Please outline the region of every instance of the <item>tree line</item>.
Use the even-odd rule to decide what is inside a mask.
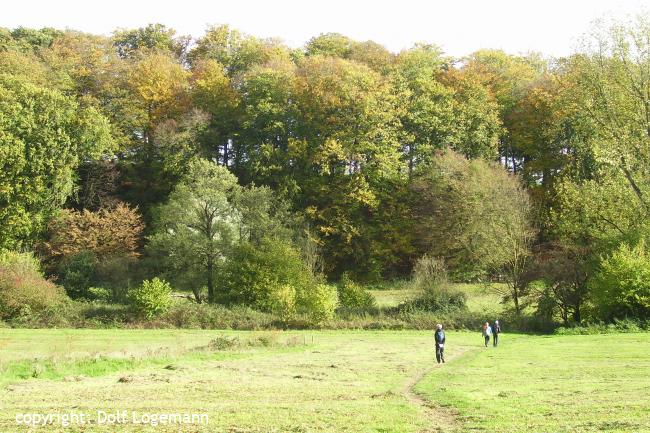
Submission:
[[[459,59],[447,56],[435,45],[419,44],[395,54],[373,41],[357,41],[336,33],[320,34],[296,50],[275,39],[260,39],[223,25],[210,27],[195,40],[160,24],[117,30],[110,36],[52,29],[0,29],[0,249],[37,252],[47,270],[72,294],[81,296],[100,282],[116,292],[153,274],[164,275],[176,285],[212,302],[242,302],[268,306],[315,284],[296,276],[302,273],[365,281],[406,277],[421,256],[440,257],[454,280],[500,280],[508,284],[504,295],[519,313],[531,302],[539,313],[570,323],[593,317],[609,320],[616,317],[649,318],[650,302],[650,258],[646,259],[650,180],[650,21],[642,15],[631,21],[595,25],[574,55],[554,59],[539,54],[513,55],[497,50],[481,50]],[[278,268],[290,273],[283,281],[300,281],[275,293],[260,295],[263,286],[276,277]],[[287,259],[268,272],[263,265],[279,258]]]

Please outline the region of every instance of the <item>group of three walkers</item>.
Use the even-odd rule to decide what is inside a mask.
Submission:
[[[437,324],[437,328],[434,335],[436,351],[436,358],[438,363],[445,363],[444,354],[444,347],[446,339],[445,333],[441,324]],[[482,332],[485,342],[485,347],[488,347],[491,335],[493,338],[493,345],[495,348],[498,344],[499,335],[501,332],[499,321],[495,320],[493,327],[487,322],[483,325]]]

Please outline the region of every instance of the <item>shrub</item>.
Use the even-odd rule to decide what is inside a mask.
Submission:
[[[145,277],[143,267],[145,266],[139,265],[137,258],[126,256],[120,257],[109,257],[101,261],[97,266],[97,283],[110,291],[112,300],[116,302],[123,302],[128,301],[128,289],[133,286],[133,281],[142,281]]]
[[[85,298],[86,299],[91,299],[88,290],[91,286],[95,285],[97,281],[97,274],[96,270],[97,264],[97,259],[94,253],[90,251],[82,251],[67,258],[62,261],[59,267],[59,271],[60,281],[64,287],[68,295],[73,299]]]
[[[293,347],[300,344],[300,339],[295,338],[288,338],[282,339],[280,333],[275,331],[271,332],[266,332],[258,334],[252,334],[248,339],[242,339],[236,336],[220,336],[210,341],[208,345],[200,348],[217,351],[221,351],[246,348],[247,347]]]
[[[413,288],[428,290],[434,288],[446,287],[448,284],[448,278],[446,268],[443,260],[441,259],[424,255],[416,261],[413,270],[411,283]]]
[[[650,329],[650,322],[645,323],[628,319],[622,320],[615,320],[611,323],[607,324],[601,323],[584,324],[580,326],[568,327],[560,327],[555,330],[555,333],[559,335],[588,335],[614,333],[633,333],[646,331]]]
[[[155,277],[153,280],[147,280],[143,281],[142,285],[129,291],[129,299],[132,305],[135,309],[137,313],[149,319],[153,318],[168,310],[171,307],[172,301],[171,295],[172,291],[171,286],[165,281]]]
[[[102,261],[107,258],[124,256],[137,257],[141,239],[141,234],[144,227],[141,217],[137,209],[131,208],[119,202],[115,207],[101,209],[96,212],[67,210],[63,210],[50,221],[49,226],[50,241],[43,245],[46,253],[51,259],[56,260],[75,255],[84,251],[91,251]]]
[[[434,288],[423,291],[413,299],[402,303],[397,307],[398,311],[410,311],[417,310],[433,312],[447,312],[466,309],[466,297],[465,293],[459,291],[455,291],[445,288],[437,289]]]
[[[344,272],[338,287],[338,294],[340,305],[345,308],[358,310],[371,309],[376,306],[375,298],[360,285],[351,280],[348,274]]]
[[[14,272],[23,273],[30,273],[41,274],[41,267],[39,261],[30,253],[21,253],[0,249],[0,266],[11,268]]]
[[[338,304],[338,295],[336,287],[326,284],[317,284],[309,290],[305,291],[302,295],[299,303],[302,311],[315,323],[320,323],[324,321],[332,319]]]
[[[601,317],[606,320],[629,317],[640,319],[650,319],[650,255],[646,250],[645,241],[641,240],[635,247],[631,248],[626,244],[622,244],[612,255],[601,260],[599,271],[596,275],[591,284],[594,301]]]
[[[65,301],[66,297],[62,289],[44,278],[39,269],[39,262],[29,253],[5,252],[0,253],[0,319],[11,319],[21,316],[29,316],[44,310],[49,307],[59,305]]]
[[[208,347],[211,350],[219,351],[228,350],[233,348],[237,348],[241,346],[241,340],[236,336],[232,337],[228,336],[224,336],[222,337],[218,337],[210,341]]]
[[[97,301],[108,302],[112,297],[112,292],[107,289],[100,287],[90,287],[87,291],[88,299]]]
[[[291,319],[296,314],[296,304],[297,292],[294,286],[286,284],[275,288],[269,292],[267,301],[266,310],[273,314],[275,314],[283,320]]]
[[[313,284],[314,277],[308,268],[302,260],[298,251],[290,245],[284,242],[275,240],[267,240],[258,246],[247,243],[238,246],[220,271],[219,283],[223,291],[220,301],[227,304],[248,305],[264,311],[269,312],[278,307],[279,298],[285,297],[284,302],[287,308],[291,302],[287,297],[292,291],[285,286],[290,286],[298,293]]]
[[[250,330],[272,328],[276,320],[275,316],[262,312],[257,311],[245,306],[234,306],[229,308],[219,305],[188,303],[177,303],[168,311],[159,316],[158,321],[169,326],[180,328],[225,329]]]
[[[414,299],[404,302],[397,307],[397,311],[409,311],[418,310],[434,312],[446,312],[466,309],[466,294],[459,291],[452,290],[449,284],[445,265],[441,259],[430,257],[425,255],[416,262],[414,268],[411,283],[412,287],[420,291]]]

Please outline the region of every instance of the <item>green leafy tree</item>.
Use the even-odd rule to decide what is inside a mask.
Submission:
[[[46,27],[39,29],[26,28],[21,26],[12,30],[0,28],[0,48],[8,50],[14,50],[24,52],[36,52],[41,49],[49,47],[63,32],[52,28]]]
[[[287,174],[287,162],[289,158],[289,140],[294,132],[298,114],[295,100],[296,82],[296,66],[289,62],[278,62],[271,65],[254,67],[242,77],[242,100],[241,137],[233,142],[233,169],[244,183],[253,182],[267,185],[288,196],[296,190],[295,183]]]
[[[452,107],[452,129],[443,137],[443,143],[448,147],[470,158],[480,158],[495,159],[498,154],[499,138],[502,133],[502,129],[497,102],[486,86],[469,75],[451,70],[446,73],[443,81],[454,90],[454,95]]]
[[[330,56],[344,58],[349,58],[352,53],[355,41],[339,33],[325,33],[311,39],[306,46],[306,51],[307,55],[317,55]]]
[[[0,234],[0,247],[16,248],[32,240],[42,229],[49,214],[64,203],[73,190],[74,172],[82,159],[97,157],[111,149],[113,144],[107,119],[92,108],[80,108],[75,101],[55,91],[41,88],[29,83],[23,79],[2,75],[0,79],[0,173],[0,224],[4,228]]]
[[[193,70],[193,84],[191,94],[194,105],[209,115],[207,129],[201,138],[204,147],[210,157],[215,158],[225,166],[231,166],[236,170],[242,161],[246,159],[241,153],[239,146],[238,136],[241,126],[242,109],[240,104],[242,96],[234,87],[231,79],[225,74],[223,65],[214,60],[205,60],[195,64]]]
[[[395,102],[390,84],[381,76],[365,66],[337,58],[315,56],[305,59],[297,72],[296,93],[295,99],[299,116],[295,126],[296,135],[289,143],[289,158],[295,162],[288,172],[300,185],[300,193],[294,198],[306,211],[307,216],[316,227],[324,243],[325,256],[330,258],[330,270],[344,270],[341,265],[346,262],[351,266],[362,266],[367,273],[369,263],[362,257],[368,257],[368,244],[365,237],[367,216],[378,209],[379,202],[377,193],[384,183],[399,175],[400,167],[399,143],[397,139],[398,120],[395,109]]]
[[[184,56],[189,40],[183,37],[179,38],[175,37],[176,31],[161,24],[151,24],[137,29],[121,29],[114,32],[113,37],[113,43],[120,57],[125,58],[131,57],[142,51],[161,51],[175,54],[181,60]]]
[[[535,148],[531,147],[528,137],[524,137],[524,142],[520,141],[521,133],[526,134],[530,129],[538,133],[546,124],[536,124],[536,120],[543,119],[547,113],[542,106],[538,113],[533,107],[529,107],[531,90],[534,96],[540,96],[534,91],[540,84],[544,87],[544,73],[547,68],[547,62],[539,55],[534,53],[524,56],[509,55],[501,50],[484,49],[473,53],[462,61],[461,71],[473,81],[480,83],[484,88],[488,89],[498,106],[498,113],[503,129],[499,137],[499,156],[506,167],[516,173],[523,169],[536,156],[540,156],[534,154]],[[519,128],[520,135],[516,137],[515,128]],[[533,108],[531,113],[527,108]]]
[[[591,248],[595,257],[611,254],[622,242],[634,245],[648,233],[648,208],[650,140],[650,121],[648,117],[650,78],[648,40],[650,29],[647,17],[640,16],[635,22],[615,22],[608,25],[598,24],[585,39],[579,53],[571,57],[564,66],[563,79],[567,84],[566,98],[573,102],[571,122],[574,145],[568,151],[569,163],[557,183],[555,205],[548,216],[554,234],[565,244]]]
[[[502,277],[507,284],[508,289],[504,297],[513,301],[516,312],[521,313],[521,300],[527,289],[526,273],[532,257],[531,247],[535,237],[532,222],[530,201],[518,178],[509,174],[501,166],[481,160],[468,160],[457,154],[448,151],[438,155],[429,166],[421,168],[412,186],[418,201],[415,207],[417,231],[423,253],[444,258],[452,271],[460,272],[485,271]]]
[[[579,324],[583,318],[587,303],[590,296],[589,281],[594,270],[593,255],[590,249],[579,246],[568,246],[557,242],[548,244],[536,248],[531,278],[540,279],[544,282],[541,290],[537,289],[539,297],[537,310],[540,314],[552,319],[555,315],[559,315],[565,325],[572,323]]]
[[[51,75],[46,64],[45,64],[34,54],[30,52],[24,53],[19,51],[11,50],[4,51],[0,50],[0,74],[4,74],[12,76],[18,76],[40,87],[50,87]]]
[[[493,158],[497,155],[498,141],[501,131],[498,107],[493,97],[483,84],[469,75],[452,67],[450,59],[445,58],[438,47],[429,45],[417,45],[411,49],[401,52],[397,57],[391,76],[401,103],[400,118],[402,126],[401,137],[404,156],[408,164],[409,174],[412,174],[416,165],[424,164],[433,157],[435,151],[449,148],[472,158],[479,157]]]
[[[209,27],[203,37],[198,39],[195,46],[188,55],[189,61],[193,65],[206,60],[213,60],[222,65],[227,76],[234,77],[245,72],[254,66],[264,64],[279,58],[288,59],[290,55],[289,50],[277,40],[269,39],[263,40],[242,33],[225,25]]]
[[[632,248],[624,243],[609,256],[602,258],[599,271],[591,283],[594,301],[600,313],[602,318],[609,320],[616,318],[633,318],[646,319],[650,317],[650,261],[644,239]]]
[[[199,288],[207,286],[209,302],[214,302],[216,298],[215,278],[218,269],[239,239],[240,228],[242,218],[235,202],[239,189],[236,179],[226,168],[205,160],[196,160],[190,163],[189,170],[172,192],[167,203],[160,207],[155,234],[149,237],[148,247],[153,254],[162,256],[163,263],[168,266],[170,275],[174,275],[180,285],[193,289],[199,302]]]
[[[130,63],[127,71],[123,77],[126,81],[124,89],[126,93],[125,102],[127,106],[122,114],[131,116],[129,122],[124,125],[130,136],[131,146],[120,161],[121,181],[123,187],[119,193],[123,200],[139,206],[142,211],[146,221],[151,222],[151,209],[163,201],[171,191],[179,177],[169,170],[170,155],[156,142],[155,131],[162,124],[172,122],[180,123],[190,120],[189,107],[190,102],[189,73],[175,60],[167,54],[155,53],[146,55]]]

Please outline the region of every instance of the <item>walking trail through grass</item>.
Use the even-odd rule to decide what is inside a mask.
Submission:
[[[55,331],[2,330],[0,336],[2,342],[0,374],[6,385],[0,388],[0,431],[16,431],[15,413],[28,411],[41,413],[68,411],[92,413],[98,410],[123,410],[160,413],[192,411],[209,414],[209,426],[190,426],[183,431],[219,432],[223,431],[252,432],[430,432],[445,431],[454,424],[447,411],[434,410],[412,391],[412,385],[435,364],[431,332],[395,331],[346,331],[257,333],[270,343],[266,346],[243,344],[223,350],[212,350],[205,346],[211,339],[236,336],[243,342],[257,339],[256,333],[208,331],[183,332],[184,350],[176,352],[177,331],[85,331],[77,333],[79,344],[73,339],[66,355],[59,350],[60,335]],[[468,334],[457,334],[454,345],[447,350],[450,360],[459,354],[469,342]],[[178,426],[161,426],[149,429],[139,425],[118,425],[120,431],[179,431]],[[89,375],[74,370],[90,359],[109,366]],[[14,366],[18,364],[40,372],[33,377],[25,378],[16,377]],[[82,431],[116,431],[110,426],[88,425]],[[113,358],[102,358],[108,352],[132,363],[125,369]],[[133,345],[137,336],[143,339],[141,346]],[[38,431],[58,431],[52,425]],[[76,332],[65,330],[68,338]]]
[[[444,369],[427,376],[415,386],[416,391],[430,400],[458,411],[462,431],[499,432],[650,432],[650,333],[568,336],[504,336],[499,347],[472,351],[457,362],[447,364]]]
[[[425,414],[429,422],[429,426],[420,433],[440,433],[458,431],[460,427],[457,413],[449,408],[446,408],[436,404],[432,399],[428,399],[415,391],[415,386],[427,376],[434,373],[435,369],[443,367],[443,364],[436,364],[432,367],[420,371],[406,382],[404,386],[403,393],[407,400],[414,405],[419,406]],[[453,362],[454,359],[465,353],[468,349],[464,347],[447,357],[446,362]]]
[[[139,413],[196,413],[209,415],[209,425],[160,425],[153,427],[129,423],[117,425],[89,425],[64,429],[57,425],[42,426],[36,431],[107,432],[322,432],[538,432],[650,432],[650,334],[575,336],[549,336],[503,335],[499,348],[483,348],[480,333],[447,332],[447,364],[436,365],[432,331],[320,331],[256,332],[153,330],[0,330],[0,335],[0,432],[27,431],[16,426],[16,413],[83,412],[92,417],[97,410],[126,410]]]

